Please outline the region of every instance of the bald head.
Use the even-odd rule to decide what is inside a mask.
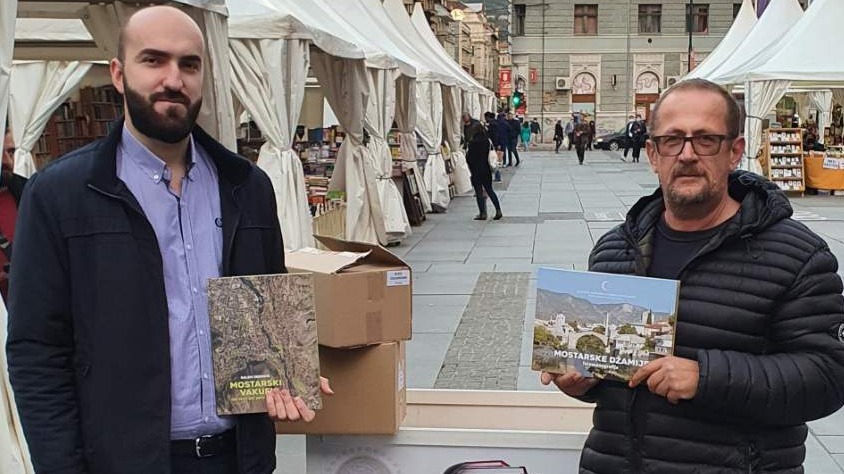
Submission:
[[[125,62],[127,44],[131,44],[137,41],[138,32],[149,32],[150,28],[157,30],[176,32],[193,37],[201,44],[204,52],[204,41],[202,31],[193,19],[183,11],[177,8],[169,6],[152,6],[138,10],[132,14],[119,33],[117,57],[121,62]]]
[[[118,57],[111,61],[110,68],[113,84],[118,92],[124,95],[126,126],[133,132],[159,142],[182,146],[193,128],[201,106],[205,49],[203,35],[197,24],[184,11],[168,6],[154,6],[137,11],[126,23],[121,33]]]

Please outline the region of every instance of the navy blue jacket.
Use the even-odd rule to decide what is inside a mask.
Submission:
[[[511,132],[509,123],[506,118],[498,118],[497,121],[497,125],[496,130],[498,138],[497,142],[498,142],[501,147],[506,148],[510,142],[510,138]]]
[[[116,153],[122,122],[109,136],[61,158],[31,178],[23,194],[16,231],[15,262],[10,279],[9,321],[7,351],[10,377],[35,469],[40,474],[170,474],[170,416],[171,388],[168,313],[161,258],[156,236],[138,203],[116,173]],[[262,274],[284,272],[283,248],[273,189],[268,177],[250,162],[233,154],[197,127],[192,135],[212,158],[218,170],[224,243],[222,275]],[[270,474],[275,468],[275,430],[267,414],[238,416],[236,436],[240,474]]]

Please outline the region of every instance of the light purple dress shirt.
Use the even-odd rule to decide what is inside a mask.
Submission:
[[[117,175],[127,186],[142,208],[156,235],[163,263],[165,290],[168,303],[171,363],[171,439],[189,439],[222,432],[234,426],[233,417],[217,417],[216,411],[206,284],[207,278],[221,276],[223,244],[222,228],[215,225],[221,217],[218,177],[216,167],[206,152],[191,139],[189,151],[190,159],[186,176],[182,182],[180,197],[170,190],[171,171],[162,160],[153,154],[124,127],[117,153]]]

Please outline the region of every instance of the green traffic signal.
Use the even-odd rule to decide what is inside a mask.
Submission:
[[[514,107],[518,107],[522,102],[522,94],[518,92],[517,92],[513,94],[512,101]]]

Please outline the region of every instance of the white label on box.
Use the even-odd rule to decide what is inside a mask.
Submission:
[[[400,392],[405,386],[405,371],[403,363],[399,363],[398,378],[397,382],[398,390],[396,390]]]
[[[398,271],[387,271],[387,287],[398,286],[406,286],[410,285],[410,270],[402,270]]]

